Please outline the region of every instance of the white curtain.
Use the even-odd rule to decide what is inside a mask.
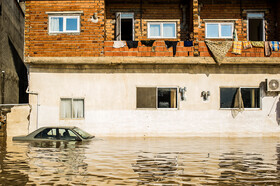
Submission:
[[[84,100],[82,99],[74,99],[73,102],[73,118],[83,118],[84,116]]]
[[[58,17],[51,17],[50,24],[50,30],[53,31],[57,32],[61,30],[59,29],[60,27],[60,23],[59,25],[60,21],[60,18]]]
[[[61,112],[61,118],[71,118],[72,107],[71,106],[71,99],[61,99],[61,109],[60,114]]]

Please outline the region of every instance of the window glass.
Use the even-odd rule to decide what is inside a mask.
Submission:
[[[230,24],[222,24],[221,27],[221,36],[224,37],[231,37],[232,35],[232,25]]]
[[[218,38],[219,36],[219,25],[217,24],[207,24],[207,37],[210,38]]]
[[[160,37],[161,35],[161,30],[160,32],[161,28],[160,30],[160,24],[150,24],[150,31],[149,29],[150,33],[149,33],[151,37]]]
[[[244,105],[244,108],[260,108],[260,93],[259,88],[241,88],[241,93]]]
[[[52,129],[49,128],[45,129],[41,132],[36,135],[35,138],[47,139],[51,138],[55,138],[56,137],[56,133],[55,129]]]
[[[233,108],[234,106],[234,102],[235,96],[237,92],[238,88],[220,88],[220,108]]]
[[[156,88],[140,87],[138,87],[137,90],[137,96],[136,94],[137,100],[137,108],[156,108]]]
[[[175,24],[170,24],[164,23],[163,26],[163,37],[168,38],[174,38],[175,36]]]
[[[71,99],[63,98],[61,100],[61,106],[60,110],[61,118],[71,118],[72,114],[71,116],[72,110],[72,102],[71,104],[72,100]]]
[[[77,18],[67,18],[66,21],[66,31],[78,31],[78,22]]]
[[[83,118],[84,116],[84,100],[82,99],[73,99],[73,118]]]
[[[241,98],[242,98],[242,102],[239,103],[239,108],[243,107],[241,104],[243,103],[245,109],[246,108],[260,108],[260,89],[258,88],[240,88]],[[237,92],[239,88],[220,88],[220,108],[234,108],[234,104],[237,94]]]
[[[175,88],[158,88],[158,108],[177,108],[177,89]]]
[[[50,31],[55,32],[62,32],[63,30],[63,18],[61,17],[51,17],[50,22]]]
[[[247,16],[247,18],[256,18],[263,19],[264,18],[264,14],[262,13],[248,13]]]

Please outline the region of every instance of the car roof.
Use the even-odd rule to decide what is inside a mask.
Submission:
[[[78,128],[74,126],[44,126],[46,127],[42,127],[39,129],[53,128],[58,128],[65,129],[69,129]]]

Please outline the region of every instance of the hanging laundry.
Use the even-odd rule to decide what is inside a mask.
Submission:
[[[176,50],[178,41],[165,41],[165,44],[168,50],[170,47],[173,47],[173,58],[176,54]]]
[[[124,41],[114,41],[113,48],[121,48],[125,46],[126,46],[126,42]]]
[[[193,46],[193,41],[184,41],[184,47],[189,47]]]
[[[252,45],[250,41],[243,41],[243,49],[248,49],[252,48]]]
[[[267,41],[265,41],[264,46],[264,48],[265,56],[268,57],[271,55],[271,43]]]
[[[264,48],[264,41],[251,41],[251,43],[253,47]]]
[[[126,43],[129,49],[132,48],[137,48],[138,46],[138,41],[126,41]]]
[[[272,41],[270,42],[271,46],[270,44],[272,51],[279,51],[279,42],[277,41]]]
[[[152,44],[156,41],[154,40],[141,40],[141,44],[146,45],[144,46],[150,47],[154,45]]]
[[[223,61],[224,58],[228,52],[232,45],[232,42],[230,41],[212,41],[206,40],[205,42],[207,46],[211,52],[215,61],[220,65]]]
[[[233,41],[233,45],[232,49],[233,47],[232,52],[233,54],[237,54],[240,55],[242,51],[242,42],[240,41]]]

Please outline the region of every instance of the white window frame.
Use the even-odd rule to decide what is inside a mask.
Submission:
[[[233,37],[234,23],[232,22],[209,22],[205,23],[205,38],[210,39],[233,39]],[[208,37],[207,32],[207,26],[211,24],[218,24],[218,37]],[[232,36],[225,37],[221,35],[221,26],[223,25],[230,25],[232,26],[231,35]]]
[[[68,15],[49,15],[49,22],[48,26],[49,30],[48,28],[50,34],[68,33],[80,33],[80,16],[78,15],[70,15],[72,16]],[[63,31],[53,31],[49,28],[51,28],[51,18],[63,18]],[[66,19],[68,19],[69,18],[76,18],[77,20],[77,30],[73,30],[69,31],[66,30]]]
[[[240,89],[240,90],[245,88],[250,89],[259,89],[259,101],[260,107],[258,108],[244,108],[244,110],[249,111],[247,110],[252,111],[262,110],[262,99],[261,101],[262,96],[262,92],[260,87],[237,87],[231,86],[233,87],[219,87],[219,110],[229,110],[238,109],[236,108],[221,108],[220,105],[221,100],[220,97],[221,99],[220,90],[222,88],[235,88]]]
[[[179,110],[179,87],[169,86],[137,86],[136,89],[137,91],[137,88],[155,88],[156,90],[156,108],[137,108],[137,102],[136,105],[136,109],[139,110]],[[158,89],[176,89],[176,108],[158,108]],[[135,95],[137,96],[137,94]],[[137,101],[137,97],[136,98]]]
[[[79,120],[83,119],[81,120],[85,119],[85,98],[72,98],[66,97],[62,97],[60,98],[59,113],[59,118],[62,120]],[[71,99],[71,117],[67,118],[61,117],[61,105],[62,99]],[[74,111],[73,104],[73,100],[83,100],[83,117],[79,118],[74,118],[73,115],[73,109]]]
[[[148,22],[147,25],[148,29],[147,27],[148,33],[148,38],[152,38],[156,39],[161,38],[172,39],[176,39],[177,37],[177,22],[173,21],[165,21],[163,22]],[[164,37],[163,34],[163,24],[174,24],[175,26],[175,37]],[[160,25],[160,27],[161,35],[159,36],[150,36],[150,25]]]

